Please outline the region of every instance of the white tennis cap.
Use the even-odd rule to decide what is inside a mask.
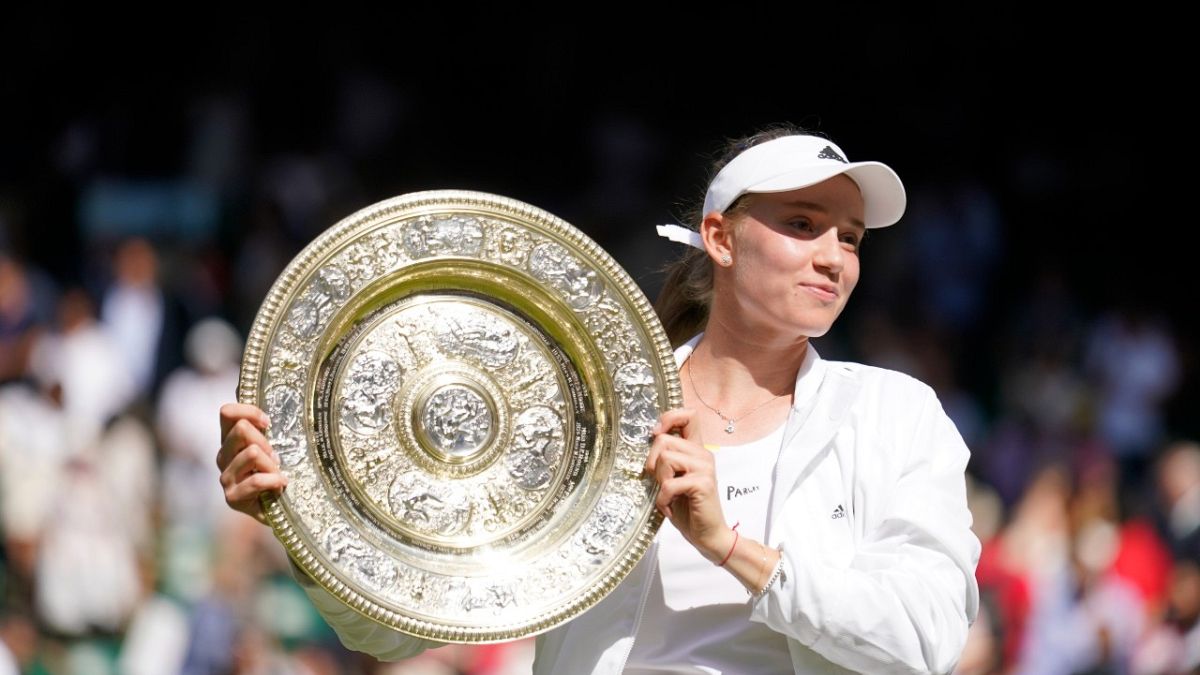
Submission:
[[[792,134],[753,146],[739,154],[721,169],[710,185],[705,197],[703,215],[715,212],[724,212],[743,193],[785,192],[810,186],[844,173],[856,182],[863,196],[865,209],[865,224],[867,228],[878,228],[892,225],[902,217],[906,204],[905,190],[897,174],[886,165],[878,162],[848,162],[840,148],[824,137]]]

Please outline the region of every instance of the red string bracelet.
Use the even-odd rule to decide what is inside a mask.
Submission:
[[[738,542],[740,535],[737,530],[740,524],[739,520],[732,528],[735,535],[734,541],[725,557],[722,560],[717,566],[722,567],[724,566],[731,556]]]

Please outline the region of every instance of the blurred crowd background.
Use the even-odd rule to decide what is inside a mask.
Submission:
[[[1178,60],[1167,17],[1121,17],[1081,35],[1070,25],[1031,25],[1014,9],[950,26],[955,17],[882,16],[868,24],[810,17],[808,22],[651,28],[615,16],[535,30],[505,10],[490,9],[446,23],[408,15],[371,23],[324,16],[191,17],[185,29],[104,29],[44,12],[0,27],[6,69],[0,94],[0,671],[60,675],[316,675],[528,672],[532,643],[445,648],[408,663],[381,664],[343,649],[287,573],[287,559],[267,528],[225,509],[214,463],[219,405],[234,398],[243,341],[266,292],[293,255],[337,220],[383,198],[423,189],[458,188],[495,192],[545,208],[593,236],[654,298],[662,266],[680,251],[652,234],[702,196],[707,165],[722,140],[785,119],[827,134],[854,159],[880,159],[897,169],[909,190],[909,212],[897,227],[871,233],[863,249],[863,281],[835,330],[816,343],[823,354],[902,370],[933,385],[974,453],[968,476],[975,528],[985,547],[978,573],[984,605],[960,667],[960,673],[1185,673],[1200,669],[1200,433],[1192,250],[1184,246],[1189,145],[1173,89],[1162,90],[1144,73]]]

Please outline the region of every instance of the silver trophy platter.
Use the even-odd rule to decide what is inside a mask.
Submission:
[[[326,231],[291,262],[263,302],[248,340],[239,383],[239,400],[260,406],[272,419],[269,437],[290,483],[280,498],[264,498],[267,519],[297,565],[342,602],[381,624],[421,638],[468,643],[509,640],[547,630],[591,607],[615,587],[641,558],[662,519],[653,507],[656,484],[642,473],[651,429],[662,411],[681,405],[677,372],[666,336],[643,293],[614,260],[581,232],[547,212],[511,199],[477,192],[439,191],[404,195],[364,208]]]

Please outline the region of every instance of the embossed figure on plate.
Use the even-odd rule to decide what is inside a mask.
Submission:
[[[373,434],[390,424],[392,415],[391,399],[401,382],[401,368],[391,357],[380,351],[369,351],[356,354],[348,370],[343,390],[344,394],[341,403],[341,420],[349,429],[364,436]]]
[[[544,407],[533,407],[520,414],[516,420],[512,444],[508,457],[509,472],[519,486],[527,490],[537,489],[548,483],[561,457],[564,444],[563,424],[561,418],[551,409]]]
[[[587,553],[597,556],[603,556],[611,551],[619,538],[627,529],[627,525],[632,516],[632,505],[625,497],[609,494],[601,500],[592,516],[584,527],[582,537]]]
[[[427,400],[422,418],[423,430],[436,449],[452,458],[469,457],[482,448],[492,431],[492,415],[487,404],[481,396],[467,387],[459,385],[450,385],[439,389]]]
[[[552,285],[565,294],[568,304],[576,310],[588,307],[600,297],[603,288],[594,270],[584,266],[562,246],[551,243],[536,246],[530,257],[529,267],[534,276]]]
[[[278,421],[269,430],[267,438],[280,457],[281,463],[286,466],[294,465],[303,459],[303,447],[300,442],[302,431],[300,427],[300,408],[303,401],[298,391],[288,386],[275,386],[267,391],[265,398],[265,411],[270,419]]]
[[[391,486],[389,498],[393,512],[400,520],[415,529],[447,536],[460,532],[470,520],[470,501],[460,486],[452,483],[433,481],[415,471],[398,476]]]
[[[349,297],[351,290],[349,281],[344,273],[335,266],[327,266],[320,270],[310,284],[307,291],[301,300],[294,305],[288,317],[288,323],[297,336],[304,340],[309,340],[317,335],[329,317],[344,300]]]
[[[657,422],[659,412],[657,403],[656,382],[653,370],[649,365],[643,362],[634,362],[626,364],[617,370],[614,380],[614,387],[622,404],[622,412],[619,423],[621,437],[628,442],[636,444],[646,442],[650,431]]]
[[[406,228],[403,237],[404,246],[413,259],[439,255],[461,255],[478,256],[483,242],[483,229],[476,219],[468,217],[452,216],[416,221]]]
[[[494,316],[477,310],[471,311],[450,307],[437,314],[433,326],[433,332],[443,353],[478,362],[490,368],[500,368],[508,364],[515,356],[518,346],[517,334],[514,328]]]
[[[359,579],[377,590],[383,590],[393,585],[398,577],[394,562],[381,555],[378,550],[370,546],[348,525],[343,523],[332,526],[325,533],[323,540],[324,546],[332,561]]]

